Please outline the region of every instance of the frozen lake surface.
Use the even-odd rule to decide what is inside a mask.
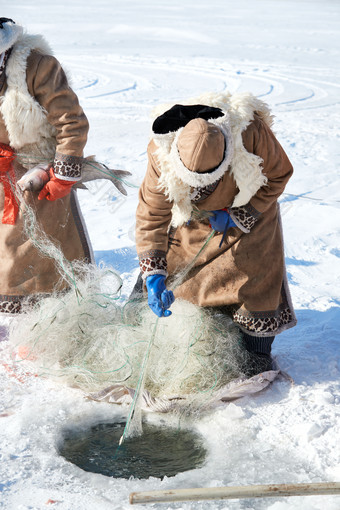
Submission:
[[[340,481],[340,176],[340,106],[340,50],[339,45],[340,3],[330,0],[295,0],[219,1],[200,2],[189,0],[158,1],[114,0],[53,2],[12,0],[3,14],[26,26],[29,32],[44,34],[69,74],[91,125],[86,155],[95,154],[100,162],[132,172],[131,182],[139,186],[146,168],[146,150],[151,126],[150,115],[152,108],[160,103],[175,102],[208,91],[250,91],[267,102],[276,117],[274,131],[294,165],[295,172],[281,199],[288,275],[298,320],[297,327],[279,336],[274,342],[273,353],[282,368],[295,381],[278,380],[260,394],[220,407],[192,423],[192,428],[203,436],[208,457],[202,467],[163,479],[117,479],[83,471],[57,454],[57,445],[65,427],[87,427],[106,420],[119,421],[127,410],[112,405],[85,400],[79,390],[26,374],[26,366],[11,367],[8,342],[0,341],[0,508],[15,510],[54,508],[62,510],[118,510],[130,508],[128,497],[130,492],[193,487],[214,487],[230,485]],[[128,198],[118,197],[108,184],[101,182],[78,194],[97,260],[112,265],[124,278],[123,297],[129,294],[138,273],[138,265],[134,244],[134,215],[137,203],[137,188],[129,188]],[[339,510],[340,496],[303,497],[201,502],[156,505],[152,508],[243,510]],[[174,420],[167,416],[151,415],[149,419],[156,424]]]

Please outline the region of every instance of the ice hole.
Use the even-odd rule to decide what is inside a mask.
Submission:
[[[131,476],[139,479],[172,477],[178,473],[201,467],[206,457],[206,453],[201,436],[192,430],[175,428],[167,426],[143,423],[143,435],[136,437],[128,438],[118,447],[119,440],[123,432],[125,423],[100,423],[85,429],[64,429],[58,449],[60,454],[68,461],[89,472],[99,473],[109,477],[129,479]]]

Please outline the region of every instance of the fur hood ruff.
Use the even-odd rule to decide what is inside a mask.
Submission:
[[[49,158],[53,161],[56,143],[55,134],[55,128],[48,123],[45,111],[30,94],[27,87],[26,79],[27,59],[32,50],[37,50],[43,54],[52,55],[52,52],[48,44],[42,36],[22,33],[22,29],[17,31],[17,24],[10,27],[17,32],[12,34],[15,41],[5,69],[7,84],[7,89],[4,96],[0,98],[0,110],[5,123],[11,146],[20,153],[19,157],[27,168],[35,165],[37,160]],[[28,163],[27,159],[32,160],[32,163]]]
[[[159,181],[159,187],[173,204],[172,211],[172,226],[177,227],[182,225],[190,219],[193,207],[190,199],[191,187],[205,187],[219,180],[229,168],[239,190],[231,207],[237,207],[247,204],[260,188],[267,184],[267,178],[262,172],[262,166],[263,160],[245,149],[242,142],[242,133],[254,118],[255,111],[270,128],[273,123],[273,117],[267,105],[250,93],[233,94],[229,93],[208,93],[185,101],[180,102],[184,105],[200,104],[220,108],[224,113],[224,117],[208,120],[219,127],[226,138],[227,148],[224,159],[219,167],[210,173],[202,173],[192,172],[185,167],[180,159],[177,148],[178,137],[183,128],[166,134],[151,134],[158,148],[155,154],[161,174]],[[156,107],[152,112],[155,119],[174,105],[167,104]]]

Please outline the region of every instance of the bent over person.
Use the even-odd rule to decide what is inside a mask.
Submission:
[[[150,308],[160,317],[171,314],[169,308],[175,298],[181,298],[200,306],[214,308],[228,312],[241,331],[244,347],[250,353],[249,376],[272,369],[271,346],[276,335],[296,324],[286,277],[279,206],[277,201],[293,171],[290,161],[271,130],[272,117],[266,104],[250,94],[218,94],[210,93],[182,104],[177,104],[166,110],[159,108],[152,129],[152,138],[148,146],[148,168],[139,193],[136,222],[136,242],[142,278],[146,286]],[[167,278],[176,274],[195,259],[194,265],[183,282],[172,291],[168,289]],[[200,256],[196,257],[212,229],[215,233]]]
[[[43,256],[24,232],[24,204],[19,205],[15,192],[16,183],[27,170],[42,165],[48,174],[48,181],[40,192],[24,192],[24,201],[31,206],[36,215],[38,225],[52,240],[57,242],[68,260],[80,259],[88,262],[92,261],[91,248],[87,239],[76,196],[71,187],[80,179],[83,159],[83,149],[87,140],[88,122],[75,94],[69,86],[65,73],[42,36],[26,34],[21,26],[10,19],[0,17],[0,210],[2,216],[0,226],[0,312],[11,313],[20,312],[23,299],[45,295],[53,291],[58,283],[59,278],[53,259]]]

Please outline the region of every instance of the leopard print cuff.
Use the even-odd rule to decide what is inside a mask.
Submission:
[[[0,303],[0,314],[9,314],[11,315],[16,314],[21,312],[22,305],[19,299],[15,300],[11,299],[12,300],[1,300]]]
[[[213,193],[217,187],[218,183],[219,184],[221,179],[218,180],[218,181],[205,187],[202,187],[194,188],[190,196],[190,200],[195,203],[199,202],[204,200]]]
[[[249,203],[243,206],[231,208],[229,209],[229,213],[231,217],[237,226],[244,232],[248,234],[258,220],[261,214],[253,207]]]
[[[27,296],[23,295],[14,296],[6,295],[0,295],[0,314],[16,315],[23,311],[23,305],[26,310],[28,306],[33,306],[43,297],[48,297],[51,295],[46,293],[38,295],[39,294]]]
[[[54,172],[57,177],[62,180],[75,181],[79,180],[81,177],[81,171],[82,167],[83,159],[82,157],[64,155],[60,153],[56,153],[53,165]]]
[[[144,281],[148,276],[156,274],[167,276],[167,266],[166,253],[160,250],[150,250],[139,255],[139,261],[142,277]]]
[[[295,323],[295,320],[289,307],[289,306],[284,307],[282,306],[275,312],[247,312],[244,310],[235,310],[233,313],[233,319],[244,331],[249,332],[255,335],[275,335],[282,330],[286,329]]]

